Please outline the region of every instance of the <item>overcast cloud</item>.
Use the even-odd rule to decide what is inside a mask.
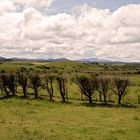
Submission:
[[[101,58],[113,60],[130,61],[140,61],[140,4],[130,4],[122,7],[113,12],[107,9],[98,9],[90,6],[86,4],[73,8],[74,10],[70,13],[59,13],[52,15],[43,12],[43,8],[47,8],[54,2],[51,0],[40,0],[40,2],[36,2],[39,0],[7,0],[3,1],[0,1],[0,56],[9,57],[17,57],[40,58],[52,58],[65,57],[70,59],[89,58]]]

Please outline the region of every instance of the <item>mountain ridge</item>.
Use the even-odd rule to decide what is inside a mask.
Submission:
[[[109,60],[105,59],[93,58],[86,58],[74,60],[72,60],[65,58],[59,58],[53,59],[55,58],[41,59],[33,59],[23,58],[19,58],[15,57],[11,58],[1,57],[0,55],[0,61],[32,61],[43,62],[47,61],[48,62],[62,62],[71,61],[75,61],[83,63],[95,63],[93,62],[98,63],[140,63],[140,62],[131,62],[117,61]]]

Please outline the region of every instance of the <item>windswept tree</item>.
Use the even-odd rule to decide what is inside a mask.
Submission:
[[[38,91],[41,86],[41,79],[38,73],[33,73],[29,75],[30,82],[30,86],[34,91],[35,98],[38,98]]]
[[[76,75],[72,75],[71,78],[71,82],[75,84],[79,87],[78,76]],[[82,92],[80,92],[80,98],[82,102],[84,100],[84,96]]]
[[[0,72],[0,92],[3,92],[2,79],[1,80],[2,76],[1,78],[2,74]]]
[[[19,72],[17,73],[18,77],[18,81],[19,85],[23,88],[22,89],[24,95],[22,96],[26,97],[27,95],[27,91],[28,81],[28,77],[26,73],[22,72]]]
[[[1,73],[1,89],[6,95],[6,97],[9,97],[10,95],[10,89],[8,87],[8,74],[6,73]]]
[[[121,104],[122,97],[124,97],[127,93],[127,89],[129,85],[130,81],[129,83],[129,79],[121,78],[117,77],[113,79],[115,80],[114,81],[115,89],[113,89],[115,95],[116,94],[118,97],[118,104]]]
[[[93,102],[92,97],[94,92],[96,88],[96,82],[95,77],[91,76],[90,77],[82,76],[77,76],[76,80],[77,78],[77,82],[76,82],[80,89],[82,94],[86,96],[88,99],[90,104],[91,103]]]
[[[96,84],[98,92],[99,92],[100,99],[100,101],[102,96],[103,96],[105,105],[107,102],[107,98],[110,84],[110,78],[109,77],[105,77],[101,76],[103,77],[98,77],[96,80],[97,84]]]
[[[17,91],[17,77],[15,73],[10,73],[9,76],[9,83],[8,81],[9,85],[9,88],[11,92],[13,95],[14,97]]]
[[[57,76],[56,80],[57,78],[57,80],[59,91],[63,101],[63,102],[67,101],[65,100],[69,98],[68,97],[67,84],[67,78],[64,76]]]
[[[2,89],[5,93],[8,98],[11,94],[14,96],[16,95],[17,89],[17,83],[16,74],[12,73],[1,73],[1,87]]]
[[[54,77],[53,75],[45,75],[45,84],[44,85],[49,95],[51,101],[52,100],[53,100],[54,89],[53,85]]]

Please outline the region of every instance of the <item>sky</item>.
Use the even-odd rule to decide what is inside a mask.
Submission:
[[[56,0],[53,4],[52,2],[51,8],[54,8],[54,13],[61,12],[69,12],[74,7],[78,5],[84,5],[82,4],[86,3],[91,6],[96,8],[105,9],[111,9],[109,10],[113,11],[121,7],[122,6],[129,4],[140,4],[140,0]]]
[[[9,58],[12,57],[43,59],[54,58],[67,58],[73,60],[87,58],[94,58],[112,60],[117,61],[136,62],[140,62],[140,0],[0,0],[0,56]]]

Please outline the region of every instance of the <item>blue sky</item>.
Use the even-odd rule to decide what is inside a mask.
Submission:
[[[111,9],[109,10],[113,11],[124,5],[131,4],[139,4],[140,2],[140,0],[55,0],[55,1],[50,8],[50,9],[54,9],[54,13],[61,12],[68,12],[74,7],[78,5],[84,5],[82,4],[86,3],[91,6],[94,7],[101,9]]]

